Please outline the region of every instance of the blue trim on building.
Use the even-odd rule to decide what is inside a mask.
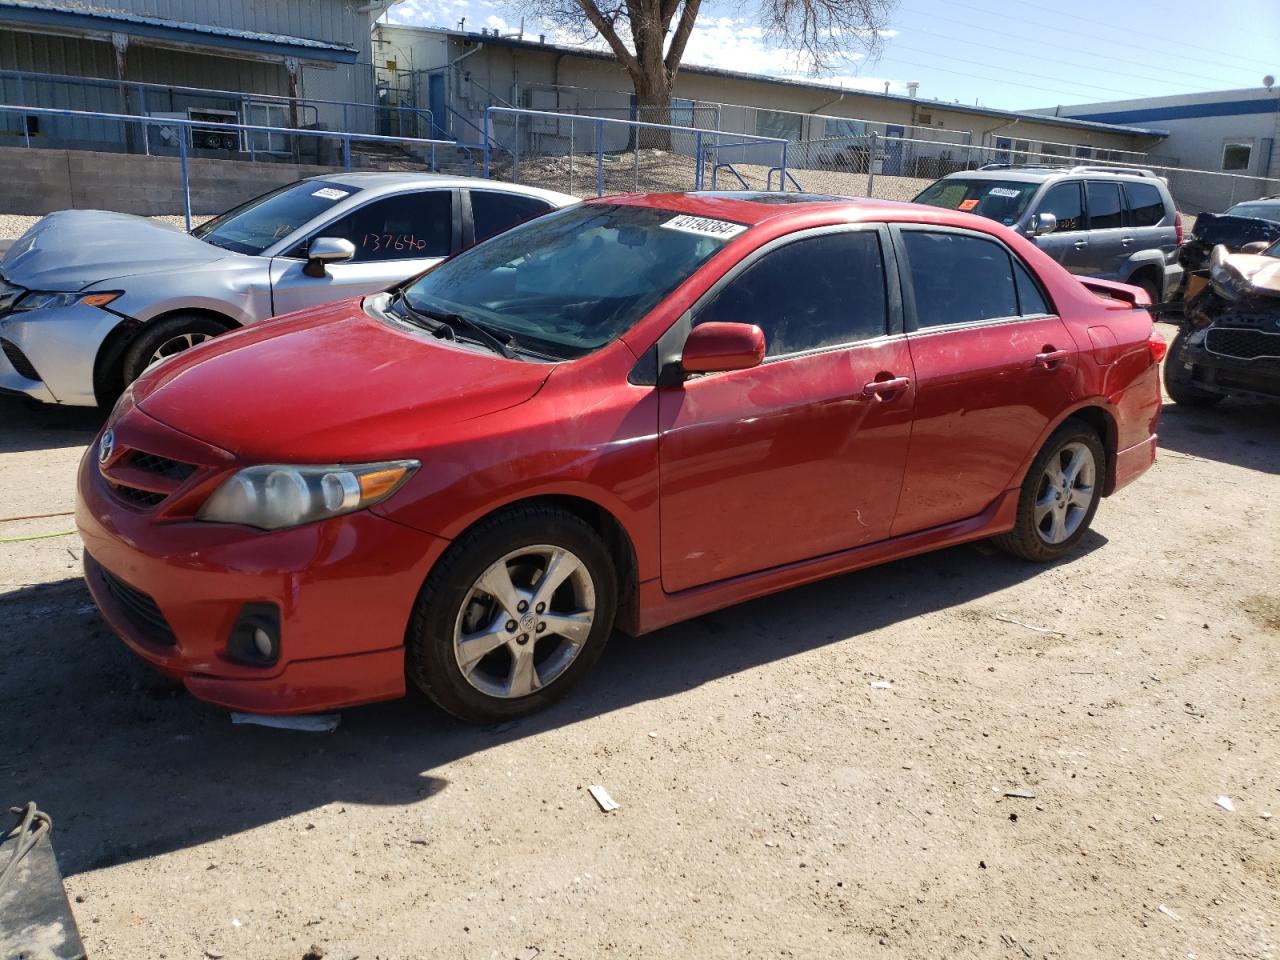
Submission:
[[[276,57],[295,57],[302,60],[350,64],[357,61],[357,52],[354,47],[303,38],[254,32],[201,24],[180,22],[116,12],[79,9],[57,9],[25,4],[0,3],[0,22],[20,28],[49,28],[65,30],[71,33],[120,33],[132,37]]]
[[[1121,124],[1188,119],[1276,113],[1280,106],[1280,98],[1275,100],[1255,99],[1141,108],[1118,111],[1074,115],[1072,118],[1096,122]]]

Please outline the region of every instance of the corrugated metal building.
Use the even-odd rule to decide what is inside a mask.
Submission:
[[[348,0],[0,0],[0,101],[25,105],[129,113],[168,113],[190,117],[193,110],[217,117],[220,110],[257,123],[319,125],[338,130],[344,122],[340,108],[317,106],[299,112],[264,101],[245,111],[243,96],[175,95],[130,84],[150,83],[220,89],[246,95],[269,95],[374,102],[368,9]],[[70,123],[28,116],[25,130],[11,117],[0,128],[0,144],[33,138],[33,146],[91,145],[123,136],[119,124]],[[352,112],[347,119],[352,130],[373,130],[372,110]],[[60,76],[66,79],[32,79],[31,73]],[[86,83],[82,78],[131,83]]]

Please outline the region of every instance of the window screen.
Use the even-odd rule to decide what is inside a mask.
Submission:
[[[1163,198],[1158,188],[1152,184],[1126,183],[1124,187],[1130,215],[1130,224],[1134,226],[1153,226],[1159,224],[1164,217],[1165,211]]]
[[[698,315],[696,323],[715,321],[749,323],[759,326],[765,334],[768,355],[777,356],[880,336],[887,332],[887,307],[883,261],[878,234],[873,231],[856,231],[823,235],[793,242],[766,254],[727,284]]]
[[[316,236],[345,238],[356,247],[354,262],[368,262],[418,258],[444,257],[450,255],[452,243],[452,191],[436,190],[388,197],[369,203],[317,232]]]
[[[1087,181],[1086,188],[1089,217],[1089,228],[1094,230],[1123,227],[1123,221],[1119,184]]]
[[[479,242],[503,232],[516,224],[540,215],[550,209],[550,204],[535,198],[492,191],[471,190],[470,195],[472,208],[474,241]]]
[[[911,287],[914,294],[917,324],[921,329],[1018,315],[1019,311],[1014,277],[1009,254],[996,242],[966,235],[909,230],[902,233],[909,261]]]
[[[1247,171],[1250,166],[1252,143],[1228,143],[1224,145],[1223,153],[1222,170],[1227,171]]]

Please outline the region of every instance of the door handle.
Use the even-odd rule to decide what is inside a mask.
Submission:
[[[1084,239],[1074,241],[1073,245],[1076,249],[1080,249],[1085,247],[1088,245],[1088,241]]]
[[[910,384],[910,379],[905,376],[881,380],[876,380],[866,383],[863,388],[863,396],[880,403],[885,400],[887,395],[899,390],[905,390]]]
[[[1035,355],[1035,363],[1048,369],[1052,369],[1054,365],[1060,363],[1068,358],[1069,354],[1067,350],[1046,350]]]
[[[1122,237],[1121,240],[1122,245],[1129,245],[1134,242],[1134,238],[1130,237]]]

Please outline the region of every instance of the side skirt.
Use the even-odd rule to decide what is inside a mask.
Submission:
[[[1012,529],[1015,523],[1019,488],[1004,491],[983,513],[971,518],[832,554],[673,593],[665,593],[659,577],[639,584],[639,620],[637,636],[738,603],[823,579],[910,556],[996,535]]]

